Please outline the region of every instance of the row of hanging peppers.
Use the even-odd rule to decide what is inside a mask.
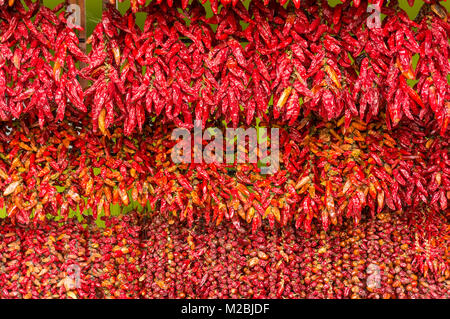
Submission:
[[[347,219],[352,219],[356,225],[363,214],[374,215],[385,210],[398,211],[425,206],[440,214],[448,214],[448,202],[450,198],[450,182],[449,135],[442,137],[434,131],[410,122],[389,132],[382,122],[365,123],[356,119],[346,128],[344,115],[339,121],[321,122],[310,117],[302,119],[293,126],[283,126],[276,122],[259,124],[263,126],[279,127],[280,168],[272,175],[261,174],[261,162],[250,163],[248,159],[250,150],[245,149],[246,163],[231,162],[174,163],[172,156],[173,148],[181,141],[170,138],[174,125],[158,124],[144,128],[143,133],[133,137],[124,136],[122,128],[118,127],[111,133],[111,139],[93,132],[87,119],[75,126],[69,121],[47,125],[44,129],[21,121],[0,129],[0,195],[0,207],[4,207],[12,221],[25,224],[45,222],[46,216],[68,218],[71,210],[80,212],[84,216],[110,216],[111,204],[126,207],[134,203],[142,207],[147,215],[175,216],[181,221],[187,221],[190,228],[198,219],[218,225],[224,220],[232,222],[238,230],[244,222],[252,225],[253,233],[266,221],[273,227],[295,222],[296,227],[311,231],[312,220],[318,220],[325,231]],[[259,144],[253,152],[259,154],[263,151]],[[203,140],[203,150],[208,142]]]
[[[125,135],[129,136],[152,121],[175,124],[180,127],[192,128],[194,120],[201,120],[204,126],[211,120],[224,120],[235,128],[241,120],[249,125],[260,119],[280,119],[289,126],[312,112],[327,121],[345,116],[345,127],[354,117],[366,123],[379,120],[380,112],[386,113],[385,121],[389,131],[405,119],[427,122],[434,118],[442,136],[447,133],[450,110],[447,75],[450,69],[448,57],[449,48],[447,12],[439,3],[425,4],[415,19],[411,20],[394,0],[382,5],[381,14],[386,15],[379,26],[368,27],[371,13],[367,11],[368,2],[345,2],[332,8],[327,1],[304,1],[298,9],[292,3],[284,7],[275,1],[264,2],[257,0],[250,2],[248,9],[240,2],[222,6],[220,11],[207,19],[204,7],[195,0],[180,11],[178,4],[156,3],[139,8],[147,15],[142,31],[136,24],[135,15],[130,9],[123,17],[111,4],[104,12],[102,19],[88,40],[93,48],[87,56],[79,48],[75,29],[68,26],[62,4],[51,10],[31,0],[0,5],[0,120],[5,121],[30,117],[37,120],[42,128],[49,123],[67,118],[89,116],[94,130],[106,135],[116,126],[123,127]],[[84,89],[80,82],[83,78],[89,82]]]
[[[106,219],[104,229],[91,224],[85,228],[78,222],[61,223],[50,221],[42,225],[25,227],[0,221],[0,299],[14,298],[81,298],[85,299],[108,298],[288,298],[351,298],[388,299],[449,298],[450,259],[449,240],[450,230],[439,216],[425,212],[414,212],[413,219],[407,220],[404,214],[379,214],[376,219],[364,220],[356,228],[348,221],[343,227],[325,234],[322,230],[309,234],[290,225],[279,232],[271,232],[267,224],[256,234],[235,231],[224,225],[210,227],[200,226],[192,228],[182,227],[159,216],[150,222],[143,220],[134,212],[121,216]],[[431,222],[433,228],[426,232],[421,228]]]
[[[212,10],[216,15],[219,11],[219,4],[225,7],[230,5],[234,7],[240,3],[245,1],[235,0],[210,0],[209,2]],[[190,1],[188,0],[183,0],[179,1],[175,0],[169,0],[165,1],[161,0],[154,1],[158,4],[165,3],[170,7],[177,6],[181,6],[181,8],[186,9]],[[281,6],[285,6],[287,3],[291,2],[297,9],[307,4],[307,2],[300,0],[281,0],[277,1]],[[139,9],[139,7],[145,6],[147,0],[130,0],[130,6],[133,12],[137,12]],[[366,1],[356,0],[351,1],[343,0],[340,3],[346,4],[346,3],[355,7],[358,7],[362,4],[364,7]],[[384,0],[368,0],[369,4],[376,5],[382,7]],[[415,0],[407,0],[408,6],[413,7],[415,3]],[[266,6],[270,5],[270,0],[262,0],[263,4]],[[434,3],[434,0],[424,0],[425,3]],[[115,4],[117,0],[109,0],[110,4]],[[201,3],[204,4],[208,2],[208,0],[200,0]],[[124,2],[124,0],[119,0],[120,3]],[[13,3],[14,1],[9,2]]]

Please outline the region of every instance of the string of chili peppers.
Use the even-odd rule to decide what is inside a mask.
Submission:
[[[325,120],[337,119],[345,114],[347,126],[355,116],[367,123],[385,111],[387,129],[397,126],[402,119],[427,121],[436,118],[442,137],[446,134],[450,115],[448,97],[448,26],[446,10],[437,3],[425,4],[415,19],[411,21],[395,0],[381,6],[381,13],[387,16],[375,27],[368,27],[367,1],[353,7],[349,1],[331,8],[327,2],[305,1],[305,5],[298,9],[291,5],[284,7],[273,1],[266,6],[262,1],[252,1],[247,9],[241,2],[225,7],[210,18],[206,18],[204,6],[194,1],[183,12],[162,2],[139,9],[148,15],[143,30],[136,26],[134,14],[130,10],[123,16],[111,5],[89,39],[93,49],[87,57],[77,49],[77,40],[73,29],[67,28],[62,11],[58,15],[30,0],[27,10],[18,1],[11,7],[2,7],[0,37],[0,115],[3,121],[27,115],[38,118],[41,127],[54,119],[62,120],[67,112],[78,116],[87,112],[91,118],[94,130],[108,136],[108,129],[116,125],[124,127],[124,135],[131,135],[153,120],[188,128],[192,127],[194,120],[208,121],[220,119],[236,127],[241,120],[253,125],[257,119],[279,119],[290,124],[312,112]],[[79,83],[81,76],[89,79],[92,83],[83,91]],[[90,63],[82,71],[77,68],[77,61]],[[414,70],[413,59],[419,59]],[[26,44],[33,38],[31,47]],[[62,10],[59,5],[54,12]]]
[[[343,118],[325,124],[307,117],[290,127],[280,126],[280,169],[271,175],[262,175],[260,163],[250,163],[249,149],[245,149],[245,163],[209,161],[176,164],[172,158],[173,147],[180,142],[171,138],[174,126],[156,124],[134,138],[124,136],[121,128],[116,128],[109,139],[94,133],[86,124],[77,128],[68,121],[59,124],[48,125],[43,129],[14,122],[12,129],[3,127],[0,131],[0,206],[6,208],[8,217],[21,223],[44,221],[46,215],[68,217],[70,210],[88,214],[91,210],[95,218],[102,214],[109,216],[111,204],[129,205],[134,202],[140,204],[151,215],[174,216],[192,226],[197,217],[218,225],[224,220],[230,220],[238,230],[243,222],[251,224],[254,233],[266,219],[271,227],[295,222],[296,227],[310,231],[313,218],[319,220],[325,230],[350,218],[357,225],[365,211],[372,216],[386,209],[394,211],[427,205],[436,212],[446,212],[450,193],[450,162],[448,158],[448,137],[442,137],[412,122],[389,133],[382,121],[367,124],[355,120],[346,129]],[[261,143],[254,152],[262,154]]]

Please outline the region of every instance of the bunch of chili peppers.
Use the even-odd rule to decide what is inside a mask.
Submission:
[[[36,118],[42,128],[45,122],[64,120],[66,107],[72,108],[76,114],[83,116],[87,109],[83,102],[84,94],[78,79],[80,72],[76,64],[80,62],[89,62],[88,57],[78,48],[79,40],[73,29],[68,27],[63,10],[64,3],[57,6],[53,11],[37,2],[26,0],[25,5],[20,1],[14,2],[12,6],[0,7],[0,120],[4,121],[26,117]]]
[[[355,228],[350,221],[328,233],[320,231],[320,225],[314,224],[316,231],[311,234],[295,229],[292,225],[273,233],[266,224],[258,233],[238,232],[224,225],[209,227],[201,224],[194,228],[181,227],[177,223],[158,216],[150,220],[139,220],[136,213],[105,219],[105,228],[92,225],[84,229],[79,223],[62,223],[52,221],[36,227],[21,227],[2,222],[0,226],[0,298],[227,298],[448,298],[450,274],[449,265],[450,251],[442,251],[449,239],[449,227],[437,214],[429,221],[429,214],[421,215],[413,212],[415,220],[409,224],[404,214],[378,214],[376,219],[365,219]],[[438,231],[429,242],[418,228],[423,220]]]
[[[385,109],[388,128],[397,125],[404,115],[411,120],[435,116],[444,135],[448,126],[448,85],[445,79],[448,72],[448,26],[446,11],[437,4],[424,6],[416,21],[411,21],[394,0],[380,10],[388,16],[378,28],[367,28],[366,23],[368,16],[365,6],[352,7],[346,3],[332,8],[325,2],[309,2],[303,9],[285,8],[275,3],[266,8],[260,1],[253,1],[247,10],[240,2],[233,7],[225,7],[211,18],[205,18],[205,10],[199,3],[193,3],[183,13],[164,5],[151,5],[141,10],[148,14],[143,31],[136,27],[133,12],[129,12],[123,17],[113,7],[104,13],[102,23],[98,25],[91,38],[93,49],[90,55],[91,63],[83,72],[86,77],[90,77],[94,83],[86,92],[87,104],[94,104],[91,113],[94,129],[99,126],[103,134],[107,135],[107,129],[115,122],[124,123],[124,133],[129,136],[137,127],[141,131],[147,117],[165,122],[172,122],[181,127],[192,127],[193,120],[201,120],[204,124],[211,119],[222,119],[236,127],[239,122],[254,123],[255,118],[280,118],[291,125],[302,115],[314,112],[327,121],[346,115],[346,126],[354,116],[368,122]],[[419,57],[417,76],[412,65],[413,54]],[[414,88],[408,85],[407,80],[420,80]],[[249,26],[243,29],[240,20]],[[217,29],[213,30],[211,24],[217,24]]]
[[[448,81],[448,13],[435,1],[427,1],[413,21],[398,6],[397,1],[377,2],[386,16],[379,26],[369,27],[368,1],[345,1],[332,8],[326,1],[252,1],[247,9],[240,1],[211,1],[214,16],[206,19],[205,8],[196,1],[158,1],[145,7],[145,1],[131,1],[131,9],[123,16],[110,4],[89,40],[92,50],[87,57],[78,47],[76,27],[69,26],[61,5],[51,10],[32,0],[0,2],[0,205],[14,225],[2,225],[0,235],[1,296],[29,298],[45,297],[98,298],[223,296],[266,297],[390,297],[443,296],[448,284],[448,201],[450,197],[449,122],[450,115]],[[255,125],[280,128],[280,169],[272,175],[263,175],[259,163],[208,163],[176,164],[169,158],[176,143],[170,135],[177,126],[192,129],[194,120],[201,120],[203,128]],[[382,251],[375,261],[387,267],[387,288],[364,287],[362,250]],[[345,273],[349,280],[332,284],[315,274],[330,274],[316,265],[330,259],[326,238],[330,232],[337,266],[333,275]],[[46,220],[62,218],[66,222],[76,211],[88,220],[88,228],[69,223],[63,228]],[[139,213],[110,219],[112,206],[138,207]],[[436,276],[433,289],[423,288],[412,271]],[[258,248],[221,258],[217,255],[245,245],[250,237]],[[282,248],[274,250],[279,237],[263,238],[276,226],[283,226]],[[358,225],[368,216],[372,217],[366,241]],[[83,271],[75,290],[70,274],[75,265]],[[91,219],[105,215],[106,228],[100,232],[93,224]],[[148,14],[142,31],[135,23],[135,12]],[[346,240],[336,239],[336,230],[351,224],[357,233],[339,232]],[[306,264],[299,274],[292,266],[313,256],[320,258]],[[209,240],[195,229],[215,225],[216,232],[209,231]],[[407,233],[400,216],[407,217],[413,231]],[[294,244],[293,233],[299,241],[312,233],[314,240]],[[305,251],[312,252],[299,261],[293,252]],[[315,241],[323,242],[316,254],[310,249]],[[239,275],[228,264],[235,262],[244,273]],[[175,220],[187,223],[187,228],[171,226]],[[140,224],[139,218],[152,218],[156,223]],[[227,283],[214,279],[231,277],[240,279]],[[80,86],[81,79],[90,81],[86,89]],[[353,252],[343,247],[351,241]],[[395,267],[385,263],[395,257]]]
[[[2,223],[0,229],[0,280],[1,286],[0,299],[9,298],[31,299],[80,298],[129,298],[139,290],[133,284],[132,274],[135,278],[135,285],[140,272],[139,263],[139,240],[138,233],[140,228],[130,220],[131,214],[118,219],[113,217],[107,221],[106,227],[101,229],[90,226],[85,228],[81,223],[71,221],[63,224],[57,222],[53,222],[23,229]]]
[[[230,5],[235,6],[239,3],[244,1],[240,0],[211,0],[210,3],[212,9],[215,14],[217,14],[219,10],[219,4],[225,7]],[[145,5],[146,1],[144,0],[130,0],[130,5],[133,12],[137,12],[139,8]],[[175,7],[180,6],[180,3],[175,0],[168,0],[164,2],[170,7],[175,6]],[[300,0],[295,0],[291,1],[297,9],[304,5],[305,5],[304,1]],[[369,4],[377,5],[381,7],[384,1],[385,0],[369,0]],[[358,0],[353,1],[349,1],[353,6],[358,7],[365,1]],[[181,0],[181,8],[186,9],[190,1],[188,0]],[[289,2],[289,0],[278,0],[279,4],[283,6]],[[414,4],[415,0],[408,0],[408,3],[411,8]],[[270,0],[263,0],[264,5],[270,5]],[[156,4],[161,4],[164,0],[156,0]],[[433,0],[425,0],[424,3],[433,3]],[[115,4],[117,0],[110,0],[110,4]],[[200,0],[201,4],[205,4],[208,0]],[[346,0],[342,0],[342,3],[346,3]],[[124,2],[124,0],[119,0],[119,2]]]
[[[132,213],[120,218],[115,217],[106,219],[105,224],[105,228],[100,230],[93,224],[89,225],[89,257],[88,262],[91,266],[88,272],[91,284],[90,289],[90,294],[100,298],[137,298],[139,293],[139,281],[141,270],[141,262],[140,235],[141,227],[137,222],[137,216]]]
[[[165,3],[151,4],[140,9],[147,17],[143,31],[136,26],[134,13],[130,10],[123,16],[111,5],[89,39],[92,49],[87,59],[77,48],[77,41],[74,31],[66,26],[65,19],[36,4],[30,4],[31,9],[25,10],[19,2],[2,9],[1,22],[5,27],[1,35],[0,102],[3,110],[2,119],[18,118],[23,113],[37,114],[42,128],[44,120],[63,119],[68,100],[70,112],[76,115],[87,111],[95,129],[108,136],[108,128],[116,125],[123,126],[125,135],[129,135],[154,120],[190,128],[195,120],[208,121],[220,119],[236,127],[241,120],[253,125],[256,119],[280,118],[291,125],[298,119],[312,112],[327,121],[346,115],[346,126],[355,116],[366,122],[377,119],[382,110],[389,130],[403,119],[428,121],[429,117],[437,119],[441,135],[445,135],[450,117],[448,99],[448,32],[447,11],[437,3],[424,5],[413,22],[394,0],[383,5],[380,12],[387,16],[377,27],[368,27],[367,1],[353,7],[349,1],[331,8],[326,1],[305,1],[305,5],[298,9],[291,5],[284,7],[273,1],[266,4],[257,0],[251,2],[247,10],[240,1],[233,6],[226,6],[210,18],[206,18],[204,6],[195,1],[182,11]],[[83,91],[78,81],[82,76],[93,82]],[[23,44],[32,35],[36,37],[31,48]],[[78,70],[76,61],[89,62],[86,68]],[[413,56],[418,58],[417,69],[413,69]],[[409,80],[418,80],[412,88]],[[45,58],[32,58],[41,53]],[[37,20],[31,20],[37,10]],[[54,51],[54,55],[49,53],[48,46]]]
[[[352,219],[356,225],[364,212],[372,215],[385,209],[396,211],[428,205],[431,210],[446,213],[450,197],[450,162],[448,158],[448,136],[441,137],[436,131],[429,131],[413,122],[400,126],[389,134],[382,122],[364,123],[356,119],[346,129],[344,115],[340,120],[324,123],[309,117],[302,120],[295,126],[280,126],[280,169],[272,175],[263,175],[259,163],[237,163],[209,162],[175,164],[171,157],[173,148],[180,141],[171,139],[171,133],[175,126],[159,124],[144,128],[143,133],[134,138],[124,136],[121,128],[116,128],[109,139],[90,130],[86,122],[80,127],[72,126],[69,121],[58,124],[47,125],[45,129],[23,123],[14,123],[12,129],[4,128],[0,131],[0,191],[3,195],[0,199],[0,206],[6,208],[9,217],[21,223],[38,222],[48,217],[60,215],[66,219],[72,209],[88,216],[92,211],[94,218],[103,214],[109,217],[111,205],[119,204],[125,207],[137,202],[150,215],[176,216],[191,226],[197,217],[202,217],[208,224],[212,222],[218,225],[224,220],[231,220],[238,230],[243,222],[251,224],[254,233],[266,219],[272,227],[295,221],[296,227],[310,231],[313,218],[320,220],[325,231],[347,219]],[[256,153],[262,153],[259,144]],[[249,156],[247,146],[245,156]]]
[[[426,276],[428,272],[435,274],[446,268],[444,265],[449,263],[445,261],[445,256],[449,256],[450,250],[449,246],[450,234],[450,227],[446,222],[442,222],[442,217],[435,213],[437,212],[425,207],[408,212],[408,219],[410,226],[414,231],[414,242],[413,246],[416,253],[412,262],[415,268]]]

